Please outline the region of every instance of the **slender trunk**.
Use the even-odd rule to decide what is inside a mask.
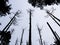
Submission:
[[[40,40],[39,41],[41,42],[38,42],[42,45],[43,45],[41,34],[41,30],[38,26],[39,37],[40,35]]]
[[[59,37],[58,39],[57,35],[53,30],[48,22],[47,23],[47,24],[51,30],[53,34],[57,41],[59,41]]]
[[[12,24],[14,20],[15,16],[19,14],[18,11],[16,13],[10,21],[5,27],[2,31],[7,31]]]
[[[23,39],[24,29],[23,29],[21,37],[20,45],[22,45]]]
[[[30,22],[29,25],[30,23],[29,28],[29,45],[32,45],[31,40],[31,14],[32,14],[30,9],[30,19],[29,17]]]

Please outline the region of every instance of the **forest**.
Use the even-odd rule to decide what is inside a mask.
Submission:
[[[32,36],[35,36],[35,35],[32,35],[33,32],[32,31],[33,30],[33,25],[36,22],[32,23],[33,22],[33,18],[35,17],[33,16],[34,10],[30,8],[30,9],[26,10],[27,11],[27,15],[29,15],[29,16],[27,16],[28,17],[28,22],[26,22],[28,26],[28,29],[27,29],[28,30],[28,34],[25,35],[25,32],[26,32],[26,28],[24,27],[22,27],[27,25],[24,25],[25,24],[25,22],[23,22],[24,23],[23,26],[22,26],[22,24],[20,24],[20,23],[18,24],[19,21],[22,21],[22,19],[18,19],[24,16],[21,16],[24,10],[23,10],[22,11],[17,8],[18,10],[14,12],[14,11],[10,11],[13,10],[12,7],[13,4],[12,4],[9,2],[10,0],[2,0],[0,1],[0,20],[2,17],[6,17],[7,16],[7,18],[6,19],[8,19],[9,18],[9,20],[8,23],[5,26],[3,26],[3,29],[0,29],[0,45],[12,45],[10,44],[11,42],[14,43],[14,45],[34,45],[32,43],[35,43],[32,41],[33,39]],[[54,11],[57,10],[54,7],[52,7],[52,11],[49,10],[47,9],[44,9],[44,7],[47,7],[47,4],[49,6],[56,4],[58,6],[60,4],[60,0],[50,0],[48,1],[48,0],[29,0],[26,2],[36,9],[35,8],[38,7],[41,10],[45,11],[46,14],[48,14],[45,16],[45,18],[50,17],[54,21],[54,23],[56,23],[57,26],[60,27],[60,19],[53,14]],[[56,26],[52,27],[50,23],[52,22],[46,21],[46,24],[49,29],[47,29],[49,31],[50,29],[51,33],[52,33],[53,37],[51,36],[53,39],[54,40],[54,43],[50,44],[50,45],[60,45],[60,36],[59,33],[58,33],[54,30],[54,27],[56,27],[57,28]],[[36,28],[37,28],[36,32],[38,31],[38,37],[39,39],[38,39],[38,42],[39,44],[38,45],[49,45],[45,42],[45,40],[43,40],[43,38],[42,38],[42,31],[44,27],[42,26],[42,28],[40,28],[39,24],[36,24]],[[21,33],[20,36],[18,36],[19,33],[18,32],[16,32],[17,34],[16,34],[17,36],[16,37],[18,36],[18,38],[16,38],[16,39],[15,38],[12,38],[12,36],[14,34],[15,30],[18,31],[18,30],[22,30],[20,33]],[[20,26],[22,26],[21,28],[23,29],[19,29],[16,27],[15,28],[12,28],[12,27],[17,26],[19,27],[18,25],[20,24]],[[26,37],[26,35],[28,35],[28,37],[26,39],[28,39],[28,40],[26,40],[25,44],[23,44],[24,41],[23,41],[25,39],[24,36]],[[15,39],[15,43],[14,42],[12,42],[12,40],[11,39]],[[3,20],[7,22],[5,19],[3,18],[2,22]],[[0,26],[2,26],[2,23],[0,23]],[[37,36],[36,37],[34,37],[34,40]],[[5,22],[4,23],[3,25],[5,24]],[[43,14],[41,13],[41,15]],[[8,17],[9,15],[10,17]],[[18,30],[16,30],[16,29],[18,29]],[[27,18],[25,17],[25,18]],[[46,33],[47,34],[47,32]],[[23,1],[22,1],[23,2]],[[18,3],[18,2],[17,2]],[[15,5],[15,4],[14,4]],[[22,5],[22,4],[21,4]],[[20,6],[20,5],[19,5]],[[39,11],[38,11],[39,12]],[[26,13],[26,12],[25,13]],[[37,13],[37,12],[36,12]],[[24,18],[23,18],[24,19]],[[27,19],[26,20],[27,20]],[[40,20],[40,19],[39,19]],[[44,23],[44,22],[43,22]],[[12,29],[11,29],[12,28]],[[34,28],[35,29],[35,28]],[[47,39],[47,38],[46,38]],[[19,40],[19,41],[18,41]],[[49,40],[50,41],[50,40]],[[19,43],[19,44],[18,44]]]

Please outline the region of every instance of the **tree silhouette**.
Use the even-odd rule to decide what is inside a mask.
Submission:
[[[10,1],[8,0],[0,0],[0,16],[5,16],[6,14],[10,14],[11,7],[10,6],[12,5],[9,5],[6,3]]]

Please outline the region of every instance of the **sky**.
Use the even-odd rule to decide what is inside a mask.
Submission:
[[[42,28],[41,33],[43,41],[44,43],[45,41],[46,45],[50,45],[50,44],[54,43],[54,37],[51,31],[46,23],[46,22],[50,22],[48,23],[52,26],[50,27],[53,27],[53,30],[56,31],[59,36],[60,36],[60,32],[59,34],[60,30],[59,32],[60,27],[50,18],[52,17],[47,16],[49,17],[45,17],[48,15],[45,10],[40,10],[40,8],[36,7],[35,8],[31,6],[32,5],[28,3],[28,0],[9,0],[9,3],[12,4],[11,7],[11,9],[12,7],[11,12],[14,12],[14,13],[18,11],[19,9],[21,12],[21,14],[18,14],[21,16],[17,18],[17,21],[18,25],[14,25],[12,24],[9,30],[11,31],[11,29],[15,29],[13,33],[10,41],[11,41],[10,44],[11,45],[15,45],[16,40],[18,37],[18,45],[20,44],[21,35],[23,30],[24,29],[25,29],[24,32],[23,41],[23,45],[26,45],[27,40],[28,42],[29,32],[29,12],[28,14],[29,9],[32,9],[33,10],[32,15],[32,45],[39,45],[39,34],[37,29],[37,25],[40,27],[38,28]],[[0,30],[1,30],[7,25],[10,20],[10,16],[11,17],[15,14],[12,13],[11,14],[4,17],[4,16],[0,18],[0,23],[2,23],[2,25],[0,25]],[[60,15],[59,9],[60,11],[60,5],[56,6],[58,5],[54,5],[48,6],[48,5],[45,7],[43,8],[51,11],[53,6],[54,9],[56,9],[53,13],[54,15],[60,19],[59,13]]]

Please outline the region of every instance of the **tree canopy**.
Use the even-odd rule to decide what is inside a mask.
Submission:
[[[0,15],[2,16],[8,14],[10,14],[10,8],[11,10],[10,5],[8,5],[8,2],[10,1],[6,0],[0,0]]]
[[[29,3],[33,5],[32,6],[36,7],[35,6],[42,8],[43,8],[43,6],[51,5],[56,4],[58,5],[60,2],[60,0],[28,0]]]

